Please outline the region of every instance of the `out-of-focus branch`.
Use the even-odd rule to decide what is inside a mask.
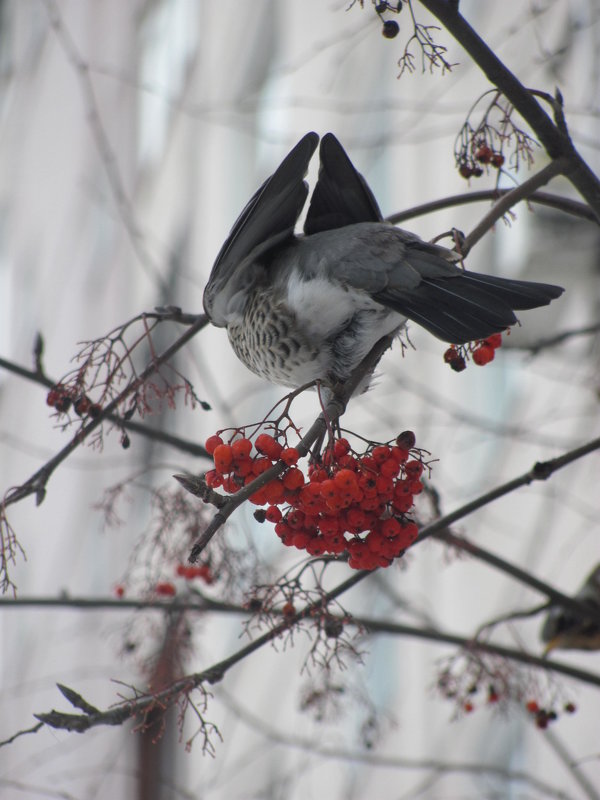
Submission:
[[[495,188],[493,189],[476,191],[457,194],[415,206],[389,216],[385,219],[394,224],[399,224],[412,219],[452,207],[481,202],[495,201],[511,193],[515,190]],[[526,197],[526,202],[552,208],[585,220],[596,222],[596,217],[588,205],[562,196],[544,192],[535,191]]]

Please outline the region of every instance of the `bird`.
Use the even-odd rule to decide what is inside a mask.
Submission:
[[[585,608],[589,609],[591,616],[587,619],[563,608],[555,607],[551,609],[545,620],[539,636],[546,645],[544,655],[555,649],[600,650],[600,564],[598,564],[588,576],[573,598]]]
[[[518,322],[514,312],[546,305],[563,293],[563,287],[475,273],[462,268],[460,253],[423,240],[385,221],[373,193],[334,134],[328,132],[320,139],[318,179],[310,200],[301,235],[294,232],[310,190],[304,179],[320,138],[316,132],[305,134],[273,173],[253,195],[237,219],[216,258],[203,295],[204,310],[214,326],[226,328],[234,352],[251,371],[273,383],[295,389],[315,381],[330,387],[343,385],[381,337],[399,334],[410,319],[447,343],[461,345],[503,331]],[[367,389],[375,365],[357,390]]]

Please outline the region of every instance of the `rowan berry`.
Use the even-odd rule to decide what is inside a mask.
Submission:
[[[472,354],[472,357],[475,364],[482,366],[488,363],[494,359],[494,347],[484,343],[475,348]]]
[[[119,584],[114,587],[114,591],[115,595],[119,598],[123,597],[125,593],[125,589],[124,586]]]
[[[481,163],[488,164],[491,160],[493,155],[493,151],[490,147],[486,145],[481,145],[475,153],[475,158]]]
[[[351,449],[350,444],[347,439],[343,438],[335,440],[333,449],[334,455],[338,460],[349,453]]]
[[[268,457],[273,461],[278,459],[283,448],[281,444],[274,439],[271,435],[264,433],[258,436],[255,443],[256,450],[260,453]]]
[[[311,536],[305,546],[306,551],[311,555],[314,556],[322,555],[325,551],[325,541],[324,537],[320,536]]]
[[[372,453],[372,457],[375,461],[378,469],[384,461],[390,458],[391,452],[390,446],[383,445],[379,445],[373,449]]]
[[[232,453],[234,459],[244,459],[249,457],[252,449],[252,444],[250,440],[246,438],[236,439],[231,445]]]
[[[390,39],[395,38],[398,34],[400,29],[398,23],[394,20],[387,20],[383,22],[382,31],[382,35],[386,38]]]
[[[463,711],[466,713],[470,713],[474,710],[474,706],[472,702],[468,701],[465,701],[463,705]]]
[[[249,457],[240,457],[236,458],[234,457],[231,467],[231,471],[237,476],[246,478],[245,477],[253,472],[253,460]]]
[[[409,430],[405,430],[398,435],[396,439],[396,445],[401,448],[408,450],[414,449],[416,442],[416,437],[413,431]]]
[[[209,436],[205,443],[205,448],[209,455],[213,456],[216,447],[223,444],[223,439],[217,434]]]
[[[484,339],[484,343],[492,347],[492,348],[496,349],[502,345],[502,333],[495,333]]]
[[[224,444],[218,444],[213,451],[213,459],[217,472],[224,474],[229,473],[233,459],[232,446]]]
[[[281,452],[280,456],[280,460],[289,466],[292,466],[296,464],[299,458],[299,454],[297,448],[293,447],[288,448],[284,448]]]
[[[338,490],[350,490],[352,491],[359,487],[356,474],[352,471],[348,469],[341,469],[334,475],[333,482]]]
[[[503,155],[500,153],[493,153],[490,160],[492,165],[493,166],[498,169],[503,165],[505,160]]]
[[[536,713],[539,711],[539,707],[538,703],[534,700],[529,700],[531,701],[526,702],[526,710],[531,713]]]
[[[292,616],[296,613],[294,605],[291,601],[287,601],[282,607],[281,611],[284,616]]]
[[[268,458],[264,457],[255,458],[252,462],[252,473],[255,477],[263,473],[272,466],[271,462]]]
[[[576,705],[572,702],[569,702],[564,705],[564,711],[570,714],[575,713],[576,709]]]
[[[379,469],[381,475],[386,477],[393,478],[397,476],[400,470],[400,463],[397,459],[393,457],[394,453],[391,453],[391,457],[382,462]]]
[[[303,530],[294,533],[292,537],[292,542],[295,547],[299,549],[307,549],[308,543],[316,536],[307,531]]]
[[[175,586],[169,582],[160,582],[155,585],[154,590],[157,595],[162,596],[175,596],[176,592]]]
[[[86,395],[81,395],[75,399],[73,406],[75,412],[80,416],[87,414],[91,405],[91,401]]]
[[[275,523],[279,522],[282,518],[282,512],[278,507],[274,505],[270,505],[265,512],[265,519],[271,523]]]
[[[274,479],[265,485],[263,488],[265,494],[266,500],[269,504],[279,504],[283,499],[285,488],[280,479]]]
[[[299,468],[292,467],[283,475],[282,482],[286,489],[293,490],[300,489],[305,484],[303,472]]]
[[[213,469],[206,472],[204,478],[207,485],[211,488],[217,488],[223,485],[223,476]]]

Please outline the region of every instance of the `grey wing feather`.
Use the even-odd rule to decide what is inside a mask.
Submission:
[[[362,175],[356,170],[339,141],[332,133],[328,133],[321,139],[320,152],[320,165],[318,181],[311,197],[310,204],[304,227],[305,234],[309,235],[350,225],[361,222],[380,222],[383,218],[374,196]]]
[[[234,274],[250,253],[262,245],[272,246],[293,235],[295,225],[306,200],[308,188],[304,178],[320,137],[312,131],[304,136],[286,157],[272,176],[260,187],[247,204],[234,224],[214,263],[204,295],[204,304],[207,314],[218,324],[224,322],[218,319],[221,314],[214,307],[217,296],[224,291],[233,296],[240,288]],[[219,310],[227,306],[226,297],[221,297],[218,302]],[[249,277],[241,274],[239,283],[248,285]]]

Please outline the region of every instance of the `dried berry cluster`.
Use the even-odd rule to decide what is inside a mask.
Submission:
[[[549,709],[543,708],[534,700],[530,700],[525,703],[525,708],[534,719],[536,726],[541,729],[546,729],[549,723],[557,720],[559,716],[558,712],[551,708]],[[576,709],[575,703],[568,702],[564,704],[564,711],[569,714],[575,713]]]
[[[76,387],[70,387],[63,384],[57,384],[49,390],[46,399],[47,406],[54,407],[59,414],[66,413],[72,406],[77,415],[82,416],[88,415],[93,418],[97,418],[102,412],[102,408],[98,403],[93,403],[86,395],[79,392]]]
[[[460,372],[466,369],[466,364],[469,354],[475,364],[483,366],[492,361],[495,355],[495,350],[499,348],[502,344],[502,333],[495,333],[485,339],[466,345],[457,346],[453,345],[444,352],[444,360],[455,372]]]
[[[415,435],[406,430],[391,444],[379,445],[370,442],[363,454],[354,453],[347,438],[336,438],[325,452],[308,467],[308,479],[296,465],[299,455],[296,448],[284,446],[269,434],[260,434],[253,443],[243,436],[226,443],[217,434],[208,438],[205,447],[213,457],[215,468],[206,473],[206,483],[212,488],[222,487],[227,493],[235,493],[275,463],[282,461],[288,466],[285,472],[256,491],[250,498],[253,503],[267,508],[256,512],[256,519],[275,523],[275,531],[283,543],[306,551],[311,555],[348,553],[348,565],[356,569],[371,569],[388,566],[416,540],[418,532],[416,524],[406,516],[413,505],[413,498],[423,490],[421,479],[424,469],[423,452],[415,448]]]
[[[481,165],[488,165],[500,170],[504,163],[505,159],[501,152],[493,150],[487,143],[483,142],[478,144],[472,158],[462,160],[459,164],[459,172],[462,177],[466,179],[473,177],[480,177],[484,171]]]

